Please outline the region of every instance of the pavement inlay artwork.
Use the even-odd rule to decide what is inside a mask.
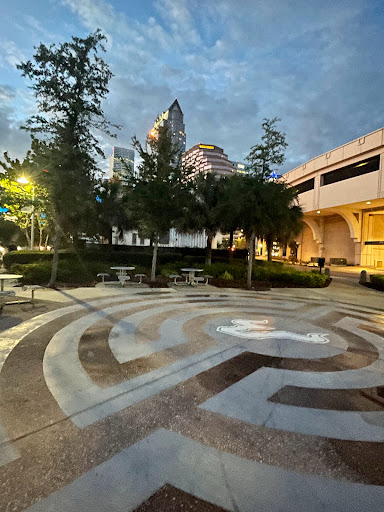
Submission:
[[[85,301],[36,316],[1,333],[0,356],[0,511],[62,512],[77,511],[149,512],[194,511],[272,512],[277,511],[380,511],[384,510],[384,311],[318,299],[290,298],[267,292],[250,293],[240,291],[178,294],[142,293]]]

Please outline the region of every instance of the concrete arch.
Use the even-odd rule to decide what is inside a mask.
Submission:
[[[342,217],[346,222],[348,226],[351,238],[356,242],[361,242],[361,226],[352,211],[347,208],[340,207],[332,209],[332,212],[336,213]]]
[[[319,225],[318,224],[316,220],[310,217],[308,217],[304,215],[302,219],[304,223],[306,223],[311,230],[312,232],[314,242],[315,241],[318,243],[322,243],[322,238]]]

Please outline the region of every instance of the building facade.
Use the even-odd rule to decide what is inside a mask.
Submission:
[[[380,268],[384,268],[384,127],[312,159],[282,176],[288,183],[296,187],[299,193],[299,200],[304,212],[304,228],[298,239],[298,258],[303,261],[310,261],[312,257],[325,257],[327,264],[345,263]]]
[[[134,170],[134,150],[118,147],[113,147],[109,159],[109,171],[108,178],[118,177],[122,178],[126,172],[126,166],[130,167]]]
[[[169,108],[159,116],[150,132],[151,136],[155,136],[159,126],[166,126],[171,134],[172,143],[178,148],[180,154],[184,153],[186,148],[186,136],[184,120],[184,116],[180,106],[177,99],[176,99]]]
[[[224,153],[223,149],[215,145],[203,144],[200,143],[194,146],[182,155],[182,161],[185,166],[191,166],[195,168],[196,174],[201,172],[208,173],[212,172],[220,176],[227,175],[234,175],[235,170],[232,162],[228,160],[228,156]]]
[[[247,168],[245,164],[241,162],[237,161],[232,161],[233,169],[235,173],[244,174],[248,174]]]

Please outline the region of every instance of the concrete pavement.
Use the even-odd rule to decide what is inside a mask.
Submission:
[[[265,293],[207,287],[163,289],[102,287],[36,292],[37,303],[5,307],[0,324],[9,321],[11,326],[0,333],[0,511],[18,510],[45,511],[221,511],[381,511],[384,498],[384,294],[336,277],[327,289],[274,289]]]

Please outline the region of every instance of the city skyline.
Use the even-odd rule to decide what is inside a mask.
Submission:
[[[33,4],[18,0],[4,6],[0,22],[2,46],[0,92],[0,152],[8,151],[11,157],[22,158],[29,146],[29,135],[18,128],[34,111],[34,99],[26,81],[15,67],[17,63],[32,58],[34,45],[60,43],[76,36],[82,37],[99,27],[108,37],[107,52],[103,57],[115,75],[110,83],[110,93],[103,106],[107,117],[113,122],[124,126],[115,140],[103,135],[101,142],[106,158],[113,146],[130,147],[131,137],[136,134],[142,143],[153,125],[154,117],[177,97],[183,110],[188,137],[188,149],[203,140],[223,148],[232,160],[244,161],[252,145],[260,141],[263,118],[281,117],[279,129],[287,134],[287,160],[279,171],[286,172],[328,150],[384,126],[381,104],[384,66],[379,57],[384,38],[381,30],[384,14],[379,1],[358,0],[354,2],[326,0],[320,4],[298,1],[293,7],[282,0],[273,3],[225,0],[218,5],[206,4],[199,0],[148,0],[130,3],[129,8],[122,1],[85,0],[79,4],[72,0],[36,0]]]

